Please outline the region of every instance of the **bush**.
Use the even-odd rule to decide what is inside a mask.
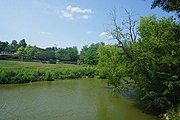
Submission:
[[[168,110],[166,116],[166,120],[168,118],[170,120],[180,120],[180,104],[177,108],[173,108]]]
[[[54,80],[53,75],[52,73],[48,71],[49,72],[46,72],[45,76],[45,80],[49,81],[53,81]]]
[[[85,67],[73,65],[64,65],[66,64],[58,65],[53,65],[43,64],[43,65],[43,67],[41,67],[42,65],[42,64],[33,63],[25,63],[20,62],[22,66],[26,66],[25,67],[17,66],[13,67],[14,63],[10,63],[13,65],[8,64],[8,61],[3,61],[6,62],[5,68],[4,66],[0,68],[0,84],[10,84],[25,83],[37,81],[41,81],[45,80],[50,81],[57,79],[73,79],[82,78],[83,76],[87,76],[90,78],[94,77],[96,73],[96,70],[92,67]],[[36,65],[38,66],[32,67],[35,64],[35,65],[38,64]],[[41,66],[40,66],[37,65],[41,65]],[[0,62],[2,62],[1,60]],[[36,68],[38,67],[38,69]],[[48,68],[48,72],[47,70]],[[8,65],[10,66],[7,66]],[[58,66],[60,67],[57,67]]]
[[[92,78],[96,75],[96,71],[94,69],[90,68],[85,68],[84,71],[85,71],[84,76],[89,76],[87,77]]]
[[[45,72],[44,71],[36,70],[38,71],[34,71],[34,75],[35,79],[39,81],[40,80],[44,80],[45,76]]]

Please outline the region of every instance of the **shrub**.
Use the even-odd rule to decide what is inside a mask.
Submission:
[[[57,79],[73,79],[82,78],[83,76],[87,76],[90,78],[94,77],[96,75],[96,71],[94,68],[94,67],[85,66],[85,67],[80,66],[63,64],[62,65],[56,64],[58,65],[41,64],[32,62],[31,63],[8,61],[0,61],[2,63],[7,63],[4,65],[5,64],[0,64],[0,84],[8,84],[25,83],[37,81],[41,81],[45,80],[50,81]],[[38,66],[38,70],[37,68]],[[19,64],[21,65],[18,65]]]
[[[34,76],[36,80],[44,80],[45,76],[45,72],[44,71],[36,70],[38,71],[34,71]]]
[[[48,71],[49,72],[46,72],[45,76],[45,80],[49,81],[53,81],[54,80],[53,75],[52,73]]]
[[[177,108],[173,108],[168,110],[166,116],[166,120],[168,118],[170,120],[180,120],[180,104]]]

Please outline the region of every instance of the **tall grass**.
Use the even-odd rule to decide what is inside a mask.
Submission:
[[[48,64],[44,64],[36,62],[29,62],[11,61],[7,61],[1,60],[0,63],[0,84],[4,84],[21,83],[25,83],[37,81],[52,81],[58,79],[58,80],[65,79],[72,79],[81,78],[84,76],[91,78],[94,77],[94,76],[96,73],[95,69],[92,67],[87,67],[77,65],[63,64],[54,64],[56,65]]]

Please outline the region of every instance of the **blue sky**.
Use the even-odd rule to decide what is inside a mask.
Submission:
[[[77,46],[79,50],[82,46],[92,44],[90,43],[104,42],[108,44],[113,44],[115,41],[110,40],[105,37],[103,37],[102,32],[107,31],[108,27],[109,28],[108,24],[111,23],[111,19],[109,13],[113,8],[116,8],[118,15],[121,18],[118,20],[123,20],[120,16],[124,16],[125,14],[124,8],[133,11],[135,19],[139,19],[139,16],[146,16],[150,15],[155,14],[159,17],[171,15],[167,13],[158,8],[152,10],[150,9],[152,0],[0,0],[0,40],[10,42],[14,39],[18,41],[24,38],[28,44],[33,45],[44,48],[54,46],[54,44],[61,48],[73,46]]]

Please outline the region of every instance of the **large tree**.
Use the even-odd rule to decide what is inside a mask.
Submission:
[[[55,56],[55,51],[50,49],[44,49],[46,50],[42,50],[42,52],[40,54],[40,58],[43,60],[55,60],[56,59]]]
[[[138,29],[139,37],[136,36],[136,29],[133,29],[136,23],[132,18],[131,14],[127,11],[126,11],[128,18],[125,23],[121,25],[117,20],[116,11],[112,11],[113,30],[110,32],[112,36],[118,43],[120,48],[123,52],[122,54],[118,54],[111,48],[106,47],[99,49],[99,62],[98,66],[100,66],[100,75],[106,74],[109,79],[110,76],[110,83],[116,87],[120,88],[128,83],[133,84],[138,92],[137,92],[142,103],[145,103],[146,108],[159,108],[160,112],[164,112],[170,108],[177,107],[180,102],[180,67],[180,41],[180,26],[179,22],[171,18],[161,18],[159,19],[154,16],[146,17],[142,17]],[[125,24],[128,26],[127,32],[123,29]],[[110,63],[115,65],[110,65]],[[129,81],[129,79],[134,81]],[[107,65],[109,65],[109,69]]]
[[[26,39],[22,39],[22,41],[21,39],[18,45],[20,47],[21,46],[26,47],[27,45],[26,41],[24,40]]]
[[[98,48],[102,45],[104,45],[104,43],[95,43],[97,44],[92,44],[88,47],[89,46],[84,46],[80,52],[80,58],[85,64],[92,65],[97,65],[98,63],[98,56],[97,52]]]
[[[180,90],[180,30],[180,26],[179,22],[175,21],[171,18],[161,18],[159,19],[154,16],[149,17],[141,17],[140,24],[138,27],[138,31],[140,36],[138,40],[132,44],[126,44],[126,46],[122,40],[123,46],[120,46],[120,51],[116,48],[108,46],[101,47],[98,51],[99,55],[99,61],[98,68],[100,68],[100,75],[105,77],[110,78],[110,83],[117,88],[122,88],[126,85],[132,84],[135,87],[134,90],[137,90],[139,100],[144,104],[146,108],[156,108],[161,113],[167,112],[169,109],[177,107],[178,111],[180,107]],[[131,81],[127,80],[130,78]],[[122,34],[120,33],[115,35]]]
[[[99,71],[99,74],[100,78],[107,78],[108,80],[108,84],[109,84],[113,85],[116,90],[123,90],[123,89],[128,87],[129,84],[126,83],[130,82],[124,79],[128,75],[125,73],[127,70],[126,65],[127,61],[126,60],[126,56],[123,51],[122,48],[118,48],[117,45],[103,45],[105,46],[100,46],[98,50],[98,63],[97,67]]]
[[[137,71],[133,74],[138,75],[139,79],[138,83],[141,89],[142,97],[143,95],[142,99],[146,101],[149,105],[153,105],[160,108],[162,110],[166,110],[167,108],[176,106],[180,101],[180,66],[180,56],[179,58],[180,52],[180,24],[174,21],[170,18],[164,18],[158,19],[154,16],[149,16],[151,17],[142,17],[139,25],[138,30],[140,34],[140,39],[137,44],[134,45],[133,48],[135,52],[134,53],[137,57],[136,61],[133,63],[138,62],[144,69],[145,67],[149,75],[150,79],[146,79],[142,73],[141,75],[141,73],[135,65],[134,68],[137,68]]]
[[[11,45],[13,47],[17,47],[18,45],[16,40],[12,40]]]
[[[8,42],[1,42],[0,40],[0,52],[3,51],[8,51],[9,52],[10,47]]]
[[[19,60],[20,58],[23,62],[25,54],[24,48],[25,49],[22,45],[21,47],[19,47],[16,53],[19,55]]]
[[[10,45],[10,51],[14,53],[17,51],[18,47],[17,41],[15,40],[13,40]]]
[[[65,61],[76,62],[77,61],[78,53],[77,47],[68,47],[66,48],[59,48],[55,53],[56,58],[60,60],[61,61]]]
[[[67,60],[65,58],[66,54],[66,50],[62,48],[60,48],[55,52],[55,56],[58,60],[63,61]]]

